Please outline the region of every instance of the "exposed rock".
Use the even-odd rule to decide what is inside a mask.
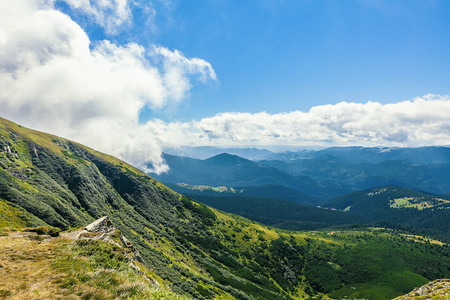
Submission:
[[[110,219],[106,216],[105,216],[87,225],[84,229],[80,231],[75,235],[68,236],[75,239],[83,239],[102,240],[106,242],[114,244],[120,247],[122,246],[111,238],[111,236],[116,233],[116,229],[114,225]]]
[[[109,220],[108,216],[104,216],[85,227],[85,231],[91,232],[112,233],[116,229],[114,225],[110,219]]]
[[[122,236],[124,235],[120,236],[120,239],[123,244],[126,248],[132,248],[133,246],[131,242],[124,236]]]
[[[440,279],[431,282],[421,287],[414,289],[413,291],[406,295],[395,298],[395,300],[411,300],[415,299],[426,300],[431,299],[435,300],[442,299],[450,299],[450,279]]]
[[[124,236],[122,234],[119,238],[123,245],[123,246],[115,241],[110,237],[116,234],[116,229],[113,223],[108,216],[104,216],[88,225],[82,230],[65,236],[73,239],[83,239],[102,240],[106,242],[114,244],[122,248],[130,249],[131,254],[127,256],[130,261],[137,261],[143,264],[143,260],[138,251],[134,248],[133,244]],[[138,269],[140,267],[134,266]]]
[[[37,147],[36,149],[36,145],[33,145],[33,151],[36,157],[38,158],[39,157]]]
[[[139,253],[134,247],[130,241],[124,236],[123,235],[119,237],[124,246],[125,247],[131,250],[133,255],[134,259],[142,263],[143,263],[143,260]]]

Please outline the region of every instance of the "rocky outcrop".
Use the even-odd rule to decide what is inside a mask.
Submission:
[[[142,263],[143,263],[143,260],[136,248],[133,245],[125,236],[122,235],[121,234],[117,240],[118,231],[107,215],[87,225],[84,229],[74,232],[62,234],[67,238],[78,240],[82,239],[99,240],[110,243],[114,244],[120,247],[128,250],[126,255],[133,267],[136,271],[140,272],[139,268],[132,262],[136,261]],[[120,240],[121,244],[118,241]]]
[[[394,299],[396,300],[426,300],[431,299],[435,300],[444,299],[450,299],[450,279],[440,279],[431,282],[421,287],[415,289],[408,294]]]
[[[116,229],[114,225],[110,219],[109,220],[108,216],[105,216],[101,218],[86,226],[85,230],[89,232],[98,232],[102,233],[109,234],[115,231]]]
[[[120,235],[120,239],[124,247],[130,250],[132,254],[134,259],[139,262],[143,263],[143,260],[139,253],[132,244],[126,237],[122,235],[121,237]]]
[[[98,240],[102,240],[109,243],[112,243],[120,247],[120,244],[113,240],[112,236],[115,235],[117,230],[111,220],[106,216],[101,218],[88,225],[82,230],[77,233],[79,234],[72,236],[76,239],[85,239]]]
[[[112,243],[120,247],[129,250],[124,253],[127,258],[129,262],[129,266],[137,273],[143,276],[146,280],[155,285],[160,285],[155,279],[151,279],[146,276],[144,272],[141,271],[140,267],[136,265],[136,262],[143,263],[143,260],[138,251],[128,239],[124,236],[120,234],[119,239],[121,243],[120,245],[117,241],[118,231],[115,227],[113,223],[108,216],[104,216],[88,225],[82,230],[75,234],[72,233],[72,238],[79,240],[79,239],[83,239],[102,240],[105,242]],[[112,239],[115,238],[116,240]]]

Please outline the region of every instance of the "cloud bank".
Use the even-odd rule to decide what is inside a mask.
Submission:
[[[163,143],[168,146],[176,146],[175,142],[191,145],[253,145],[348,146],[352,145],[367,146],[405,146],[450,145],[450,97],[430,94],[413,100],[384,105],[376,102],[358,103],[343,102],[333,105],[327,105],[312,107],[309,112],[296,111],[278,114],[258,113],[222,113],[212,117],[186,123],[165,123],[157,120],[148,123],[147,126],[154,128],[164,137]]]
[[[105,152],[118,156],[140,167],[144,167],[143,161],[152,161],[158,173],[166,168],[161,159],[161,142],[155,133],[139,124],[139,113],[146,106],[153,109],[182,101],[191,89],[191,77],[196,76],[203,81],[217,78],[209,62],[196,58],[188,59],[179,50],[172,51],[156,44],[147,49],[136,43],[118,45],[106,40],[91,45],[90,40],[84,30],[67,15],[55,9],[53,1],[37,0],[5,0],[0,2],[0,111],[2,116],[27,126],[73,139]],[[69,4],[95,17],[98,22],[111,30],[129,19],[129,8],[126,0],[82,1],[66,0]]]

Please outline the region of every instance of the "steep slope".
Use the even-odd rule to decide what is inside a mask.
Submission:
[[[83,226],[104,215],[108,215],[120,231],[129,238],[140,253],[144,263],[151,271],[148,275],[176,292],[198,299],[299,299],[326,293],[338,297],[358,292],[362,295],[375,295],[379,289],[384,288],[383,299],[400,295],[433,279],[450,277],[450,258],[448,246],[427,239],[411,238],[402,233],[380,230],[317,232],[306,233],[276,231],[254,222],[218,211],[174,192],[144,173],[117,159],[68,140],[27,129],[8,121],[0,119],[0,208],[11,216],[2,219],[2,224],[19,228],[25,226],[49,225],[64,229]],[[392,284],[392,280],[399,277],[403,280],[398,284]]]

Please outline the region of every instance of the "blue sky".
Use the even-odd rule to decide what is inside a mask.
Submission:
[[[136,42],[142,45],[158,44],[168,48],[180,50],[186,57],[198,57],[211,63],[217,75],[217,80],[203,84],[194,84],[187,101],[171,109],[156,111],[143,110],[142,120],[147,120],[155,116],[163,119],[187,121],[215,115],[222,112],[262,112],[277,113],[297,110],[308,111],[312,106],[337,103],[342,101],[359,102],[376,101],[382,103],[392,103],[431,93],[444,95],[449,94],[450,64],[449,52],[450,48],[450,3],[446,1],[293,1],[186,1],[154,2],[152,8],[155,12],[154,18],[148,23],[149,14],[142,14],[142,8],[132,7],[133,25],[121,28],[117,34],[108,35],[98,26],[84,26],[92,41],[110,39],[120,44]],[[67,11],[76,21],[77,17],[72,11]]]
[[[161,155],[164,148],[188,145],[233,146],[370,146],[411,147],[450,144],[450,5],[450,1],[378,0],[284,0],[202,0],[2,0],[0,7],[0,116],[32,128],[69,138],[121,158],[143,169],[150,160],[159,172],[167,170]]]

